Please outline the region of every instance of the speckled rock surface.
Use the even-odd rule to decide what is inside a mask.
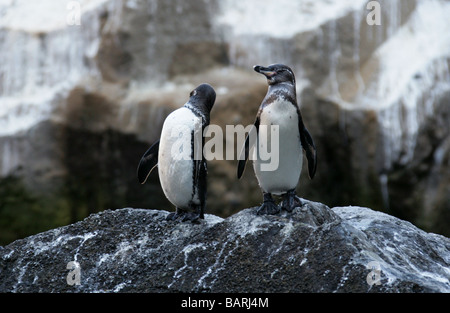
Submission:
[[[164,211],[126,208],[92,215],[80,222],[18,240],[0,249],[0,292],[450,292],[450,239],[422,231],[409,223],[382,213],[359,207],[343,207],[331,209],[323,204],[304,200],[304,205],[290,213],[285,212],[274,216],[257,216],[255,208],[245,209],[225,219],[208,214],[200,224],[170,222],[165,220],[168,212]],[[76,274],[73,267],[67,266],[69,262],[78,262]]]

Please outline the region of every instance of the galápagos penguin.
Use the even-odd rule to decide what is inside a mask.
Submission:
[[[157,166],[162,189],[167,198],[176,208],[176,212],[168,215],[167,220],[176,220],[198,222],[198,218],[203,219],[205,210],[207,186],[207,162],[203,155],[204,138],[203,132],[210,122],[210,113],[216,98],[216,94],[212,86],[208,84],[201,84],[190,93],[190,98],[185,105],[169,114],[163,124],[160,139],[152,145],[142,157],[138,165],[137,174],[140,183],[144,184],[153,169]]]
[[[259,108],[253,129],[256,135],[248,134],[238,163],[238,179],[243,174],[250,149],[254,146],[256,155],[253,163],[254,171],[263,194],[264,202],[258,210],[258,214],[278,214],[281,208],[290,212],[296,207],[301,206],[301,200],[296,195],[295,190],[300,177],[303,159],[303,148],[308,162],[309,178],[313,178],[316,172],[317,160],[316,149],[312,138],[305,126],[296,99],[296,85],[294,73],[288,66],[281,64],[274,64],[267,67],[254,66],[255,71],[265,76],[269,85],[267,93]],[[264,163],[261,159],[259,151],[261,144],[271,148],[271,140],[278,140],[278,166],[275,170],[265,171],[260,166]],[[278,126],[279,138],[271,138],[270,131],[260,131],[262,124],[266,127]],[[271,194],[284,196],[280,207],[276,205]],[[256,138],[252,143],[250,138]]]

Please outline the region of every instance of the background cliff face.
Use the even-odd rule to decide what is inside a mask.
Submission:
[[[137,163],[150,144],[157,139],[165,116],[185,103],[191,90],[201,82],[210,82],[218,92],[210,123],[221,125],[251,124],[267,88],[265,80],[251,70],[254,64],[286,63],[296,72],[298,98],[305,121],[317,145],[319,160],[317,175],[312,182],[303,174],[297,192],[302,197],[323,202],[330,206],[359,205],[381,210],[410,221],[424,229],[449,236],[450,204],[450,39],[450,2],[435,0],[380,0],[381,25],[367,25],[367,1],[222,1],[142,0],[24,1],[0,0],[0,243],[7,243],[17,238],[78,220],[90,213],[108,208],[133,207],[173,209],[160,190],[157,172],[148,185],[140,186],[135,176]],[[209,170],[208,212],[225,217],[243,208],[259,204],[262,198],[250,166],[241,181],[236,180],[236,161],[210,161]],[[78,26],[76,10],[81,9]]]

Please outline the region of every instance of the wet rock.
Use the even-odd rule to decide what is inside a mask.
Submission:
[[[0,292],[378,292],[450,292],[450,240],[442,236],[424,232],[411,224],[388,215],[360,207],[338,207],[331,209],[323,204],[304,200],[304,205],[290,213],[285,212],[274,216],[257,216],[255,208],[245,209],[225,219],[208,214],[200,224],[168,222],[165,218],[169,212],[129,208],[95,214],[78,223],[52,230],[13,242],[0,250],[0,265],[1,271]],[[76,283],[74,268],[66,266],[73,261],[79,264],[79,284]]]

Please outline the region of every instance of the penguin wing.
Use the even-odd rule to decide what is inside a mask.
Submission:
[[[254,124],[254,125],[247,136],[243,147],[242,147],[238,160],[238,166],[237,175],[238,179],[240,179],[244,171],[247,160],[248,160],[249,154],[250,149],[255,145],[257,137],[257,135],[259,131],[259,126],[260,120],[258,115]]]
[[[305,151],[308,162],[308,168],[309,176],[312,180],[314,176],[316,171],[317,163],[317,159],[316,148],[314,144],[313,140],[310,134],[304,125],[303,124],[303,128],[300,131],[300,138],[302,146]]]
[[[193,152],[193,163],[194,167],[193,182],[193,194],[197,192],[202,207],[203,209],[206,201],[207,179],[207,163],[205,158],[202,154],[205,142],[205,138],[202,134],[204,133],[205,128],[209,125],[209,121],[205,121],[202,126],[202,132],[200,133],[192,132],[191,137],[193,135],[194,145],[201,145],[201,151]],[[200,154],[195,155],[196,152]]]
[[[152,171],[157,165],[158,161],[158,157],[159,145],[160,141],[159,140],[153,144],[145,153],[142,157],[140,161],[138,166],[137,173],[138,179],[141,184],[144,184]]]

